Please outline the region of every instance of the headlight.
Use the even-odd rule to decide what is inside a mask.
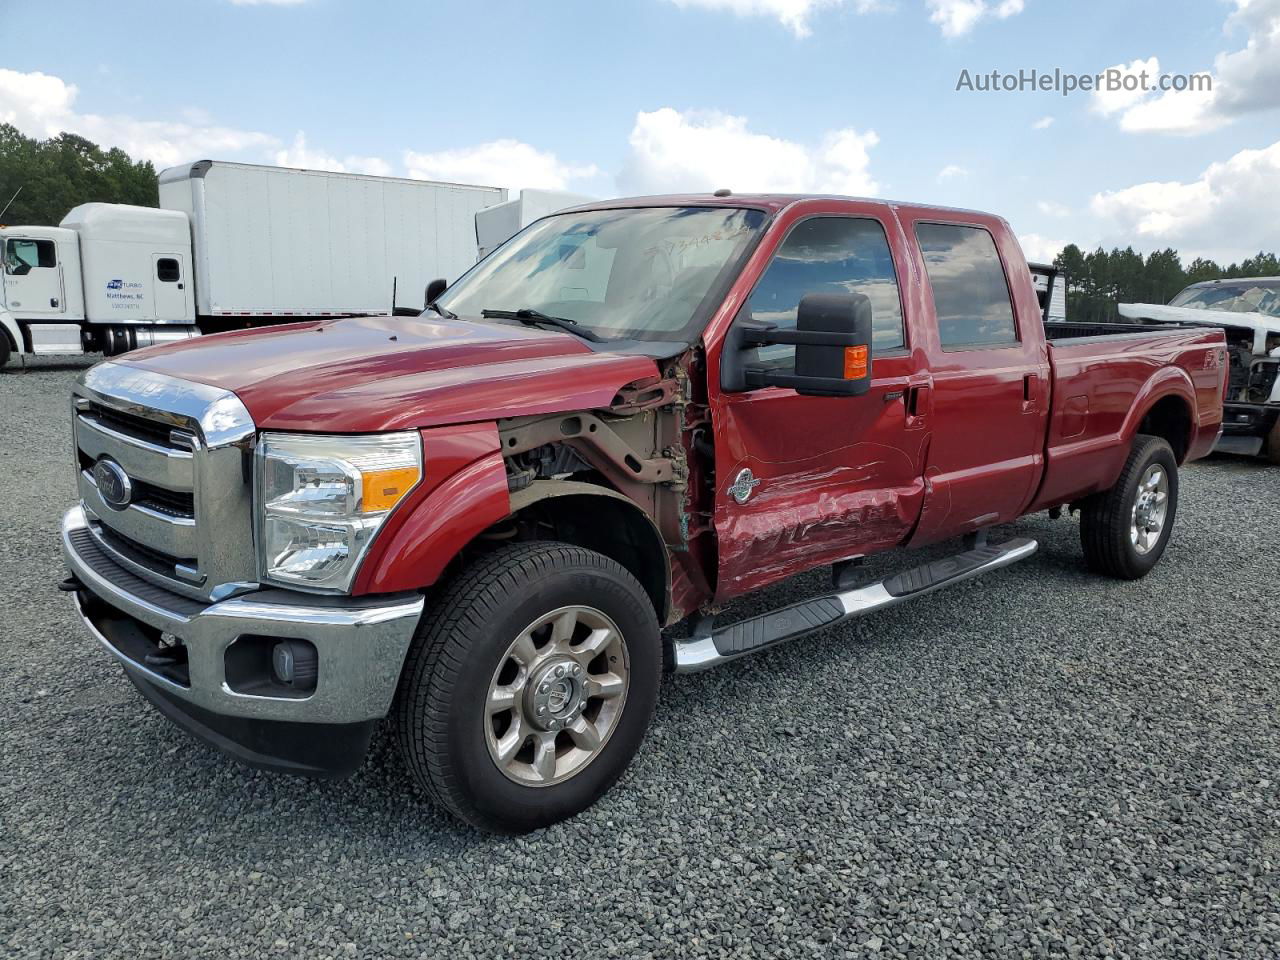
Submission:
[[[260,437],[257,456],[257,503],[260,565],[263,579],[330,592],[348,592],[369,544],[394,507],[422,480],[422,447],[416,432],[359,436],[331,436],[266,433]]]

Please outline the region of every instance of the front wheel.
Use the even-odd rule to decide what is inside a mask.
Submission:
[[[1087,565],[1094,571],[1111,577],[1134,580],[1145,576],[1159,561],[1167,545],[1175,519],[1178,499],[1177,460],[1168,442],[1156,436],[1138,435],[1118,480],[1110,490],[1090,498],[1082,508],[1081,538]]]
[[[524,833],[572,816],[593,803],[618,779],[639,747],[656,703],[662,662],[659,628],[653,605],[635,578],[613,560],[591,551],[560,543],[531,543],[506,546],[480,560],[434,597],[414,640],[401,677],[395,710],[400,748],[415,782],[450,811],[479,828],[506,833]]]

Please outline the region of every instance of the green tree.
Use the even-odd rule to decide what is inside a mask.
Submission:
[[[1224,274],[1223,270],[1216,262],[1202,258],[1196,258],[1187,269],[1185,279],[1188,284],[1223,278]]]
[[[158,206],[158,188],[156,172],[150,161],[134,161],[124,151],[117,149],[106,150],[78,135],[67,133],[45,140],[38,140],[24,136],[12,125],[0,123],[0,209],[22,188],[3,217],[4,224],[58,224],[69,210],[78,204],[95,201]]]
[[[1141,302],[1165,304],[1187,285],[1186,276],[1179,256],[1174,249],[1166,249],[1149,255],[1145,264]]]

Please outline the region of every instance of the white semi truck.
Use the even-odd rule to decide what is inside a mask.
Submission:
[[[424,287],[434,278],[456,279],[477,260],[477,212],[507,200],[506,189],[232,163],[205,161],[164,170],[159,177],[160,209],[103,203],[86,203],[71,210],[59,225],[0,227],[4,274],[0,302],[0,367],[14,354],[116,354],[138,347],[224,330],[318,317],[392,312],[396,303],[422,308]]]

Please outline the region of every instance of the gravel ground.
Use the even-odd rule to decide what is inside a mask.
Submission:
[[[356,777],[341,783],[308,782],[250,771],[187,738],[143,704],[114,665],[84,634],[54,584],[63,575],[55,544],[58,514],[73,498],[65,396],[78,366],[45,363],[0,375],[0,579],[6,595],[0,629],[0,953],[17,957],[730,956],[791,957],[1275,957],[1280,954],[1280,716],[1279,712],[1280,470],[1241,459],[1214,459],[1186,470],[1175,538],[1158,571],[1137,585],[1102,581],[1082,571],[1076,521],[1030,518],[1011,529],[1041,539],[1040,555],[1010,570],[704,675],[666,679],[653,730],[628,774],[600,804],[573,821],[521,839],[492,838],[463,828],[416,795],[385,737]],[[817,575],[792,582],[738,611],[807,595],[822,583]]]

